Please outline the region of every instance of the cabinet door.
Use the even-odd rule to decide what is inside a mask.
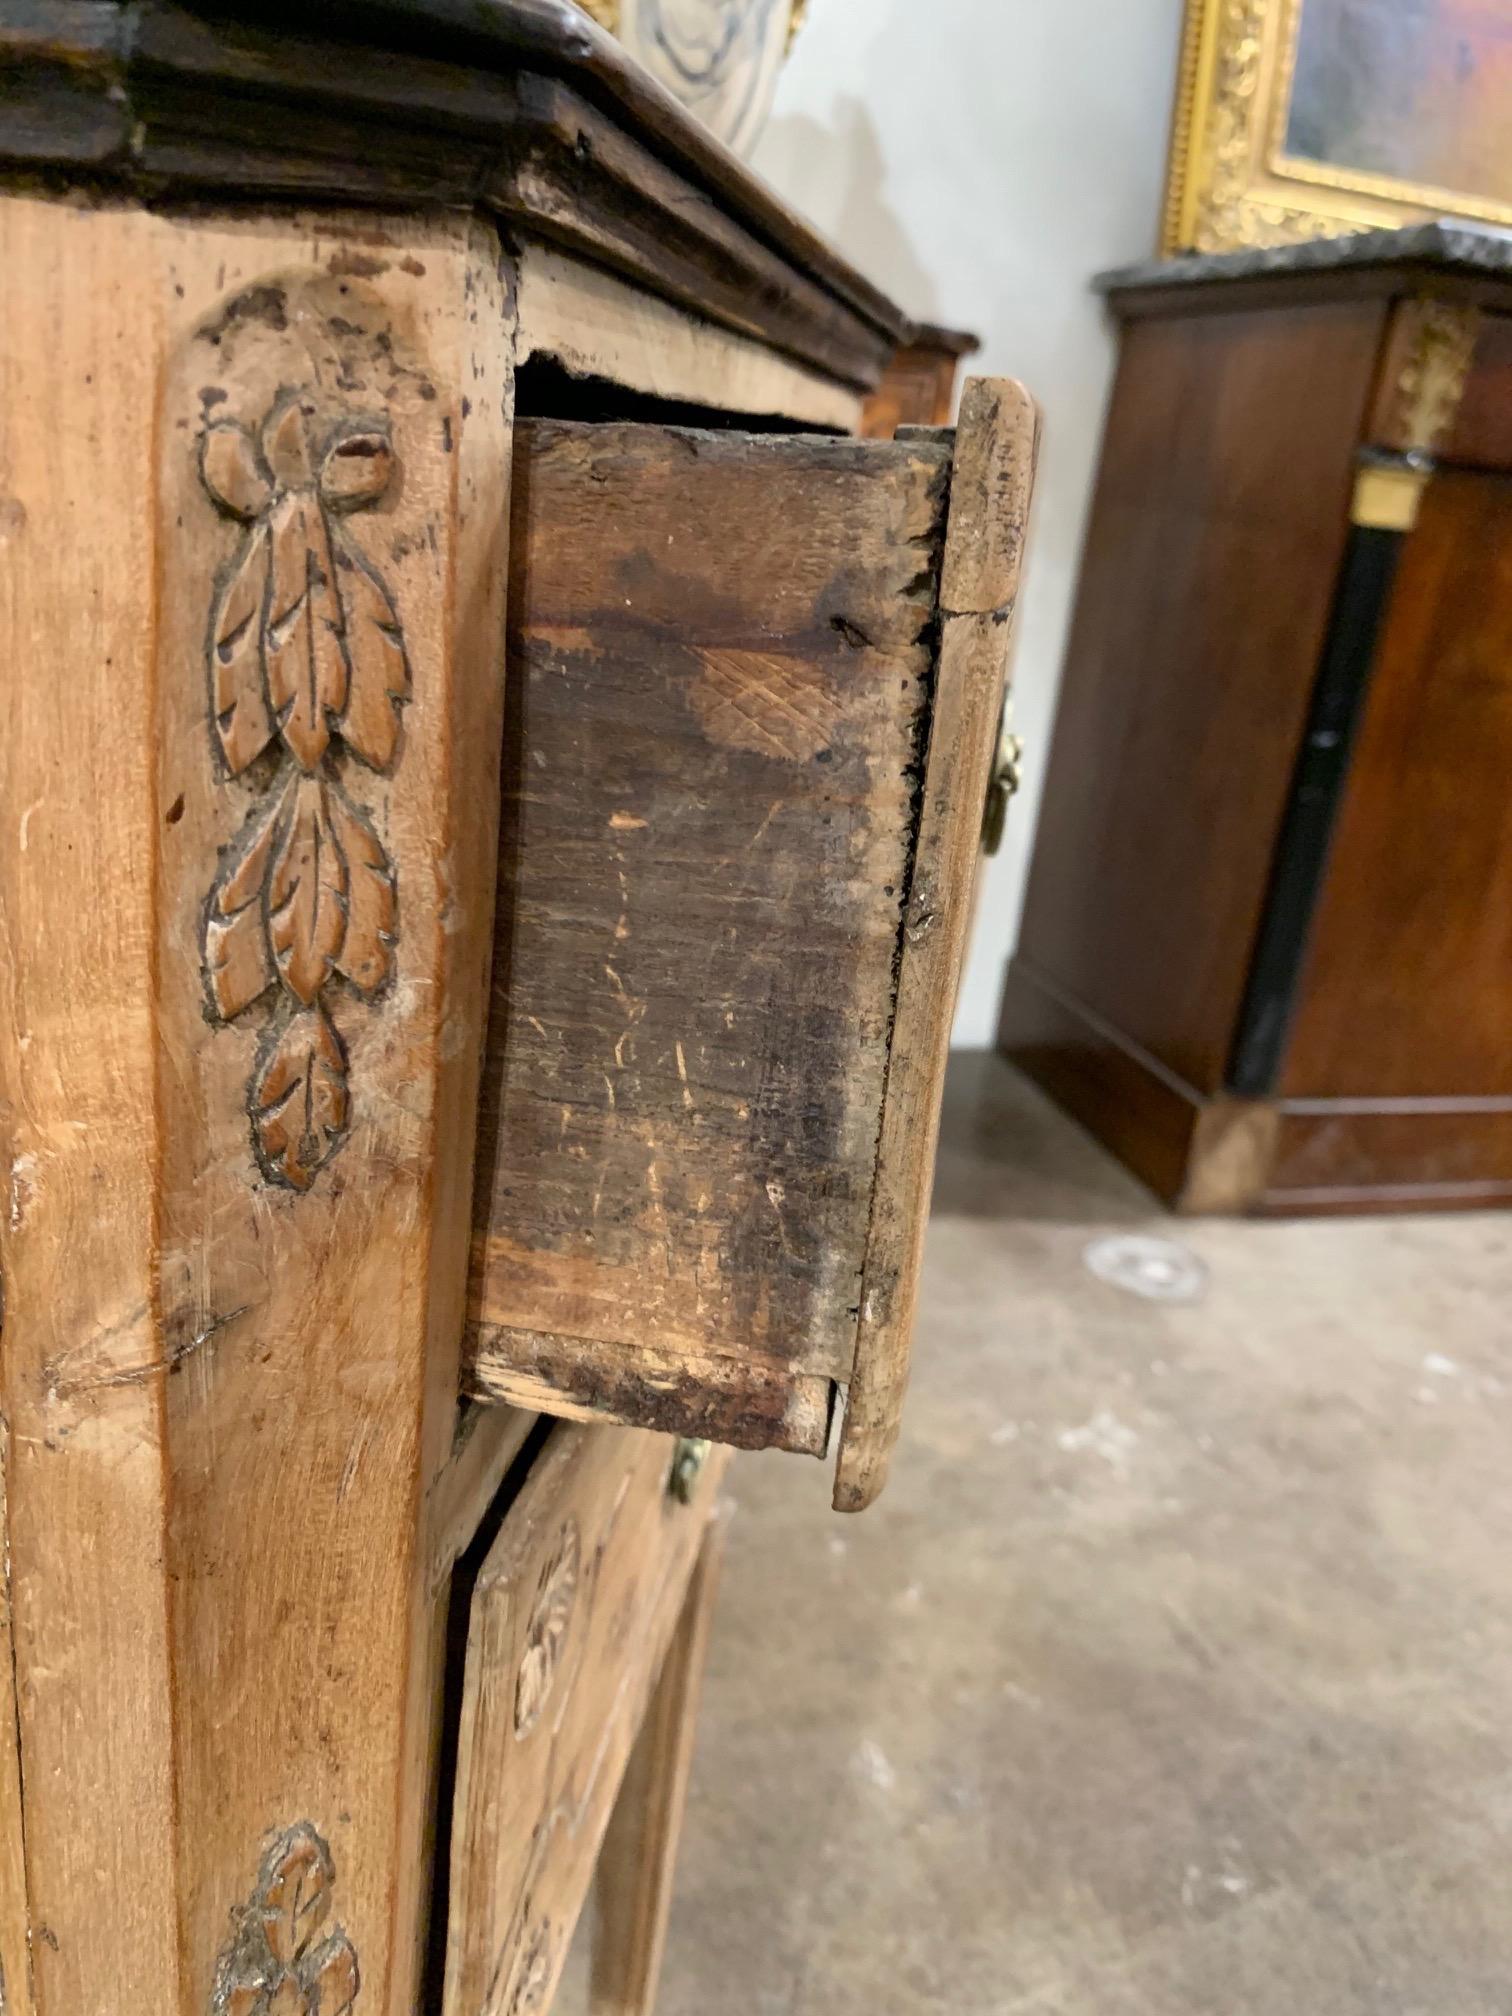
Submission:
[[[835,1502],[859,1510],[880,1488],[901,1404],[950,1022],[968,925],[980,821],[993,755],[1035,442],[1034,407],[1010,380],[969,385],[959,429],[891,441],[541,421],[517,427],[509,602],[510,670],[493,995],[485,1079],[467,1367],[471,1392],[561,1414],[823,1454],[840,1393],[847,1397]]]

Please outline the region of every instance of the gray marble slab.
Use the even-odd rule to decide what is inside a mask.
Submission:
[[[1136,288],[1179,286],[1304,272],[1409,263],[1465,274],[1512,277],[1512,232],[1446,218],[1389,229],[1377,229],[1268,247],[1249,248],[1218,254],[1188,254],[1143,262],[1099,274],[1093,284],[1100,292],[1112,294]]]

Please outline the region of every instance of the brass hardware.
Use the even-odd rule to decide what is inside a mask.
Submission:
[[[1472,364],[1481,321],[1477,308],[1428,299],[1415,301],[1400,312],[1409,317],[1410,345],[1396,385],[1392,435],[1385,444],[1409,454],[1430,454],[1442,447],[1454,425]]]
[[[998,744],[984,808],[981,835],[981,849],[987,856],[995,856],[1001,847],[1009,804],[1021,786],[1021,769],[1024,747],[1022,740],[1012,729],[1009,702],[1005,699],[999,730]]]
[[[710,1454],[712,1443],[706,1439],[680,1437],[675,1448],[668,1483],[669,1493],[683,1505],[691,1503],[699,1476]]]
[[[1356,475],[1350,510],[1350,522],[1358,527],[1404,533],[1410,531],[1415,524],[1422,495],[1431,472],[1430,464],[1420,461],[1373,461],[1362,464]]]

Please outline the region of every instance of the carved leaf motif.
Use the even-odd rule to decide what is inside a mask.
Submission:
[[[276,731],[264,693],[262,630],[269,586],[269,538],[266,524],[256,524],[220,588],[213,614],[210,654],[213,711],[217,736],[230,774],[239,775],[271,741]]]
[[[340,716],[347,702],[348,678],[341,606],[334,577],[335,567],[323,510],[312,490],[296,490],[280,495],[269,516],[271,572],[264,640],[264,658],[268,698],[285,742],[305,771],[315,771],[329,744],[331,724]]]
[[[308,1960],[312,2005],[318,2016],[347,2016],[355,2001],[360,1984],[357,1956],[351,1943],[343,1933],[337,1931]]]
[[[330,827],[325,783],[316,777],[299,777],[292,790],[292,804],[279,825],[267,888],[268,936],[280,978],[292,994],[306,1007],[313,1005],[332,972],[345,933],[348,878],[345,858]]]
[[[349,670],[349,693],[340,726],[343,738],[355,754],[372,769],[386,772],[394,761],[398,743],[400,711],[411,692],[411,677],[400,624],[392,602],[381,581],[349,548],[338,530],[330,541],[344,613],[344,634]]]
[[[201,441],[201,470],[203,481],[216,503],[232,515],[245,520],[254,519],[266,509],[272,498],[272,481],[247,430],[235,420],[222,420],[207,427]]]
[[[234,853],[228,858],[214,888],[205,924],[205,966],[210,993],[217,1013],[227,1021],[240,1014],[272,984],[276,977],[263,903],[275,838],[290,813],[293,785],[254,812]]]
[[[276,1959],[287,1968],[295,1961],[319,1927],[329,1908],[333,1875],[329,1855],[311,1828],[296,1828],[283,1838],[263,1880],[261,1916],[268,1944]]]
[[[209,2016],[350,2016],[360,1984],[356,1952],[339,1925],[318,1944],[311,1944],[330,1909],[335,1871],[329,1848],[312,1825],[303,1821],[275,1840],[265,1854],[251,1899],[232,1914],[232,1931],[218,1959]]]
[[[296,393],[287,395],[271,409],[263,428],[261,450],[279,490],[294,490],[309,487],[314,479],[308,441],[307,413],[302,398]]]
[[[392,449],[384,432],[370,426],[340,431],[327,450],[321,467],[319,485],[322,497],[334,510],[356,509],[376,500],[386,490],[392,474]]]
[[[314,2016],[311,2002],[303,1984],[290,1972],[284,1976],[267,2003],[267,2016]]]
[[[349,1108],[345,1054],[336,1031],[322,1010],[315,1008],[295,1015],[279,1036],[252,1087],[253,1123],[259,1158],[271,1178],[305,1191],[345,1136]]]
[[[344,934],[335,962],[336,968],[363,994],[372,994],[386,981],[391,970],[397,908],[394,876],[384,848],[367,820],[334,784],[327,788],[325,801],[331,833],[344,859],[346,877]]]
[[[402,708],[411,694],[411,676],[399,619],[387,586],[340,521],[378,500],[392,481],[396,461],[384,421],[348,419],[330,428],[313,393],[282,394],[255,437],[241,422],[223,419],[204,429],[199,448],[201,480],[220,509],[251,527],[217,588],[211,612],[209,663],[213,723],[229,772],[243,776],[271,743],[281,741],[290,761],[267,791],[212,888],[203,931],[206,988],[215,1014],[231,1021],[278,981],[297,1008],[271,1039],[249,1091],[255,1148],[265,1176],[304,1190],[346,1135],[349,1107],[345,1049],[321,998],[334,973],[369,997],[392,975],[397,924],[396,871],[367,813],[345,796],[330,760],[336,734],[373,771],[388,772],[398,759]],[[273,1977],[238,1987],[256,1995],[230,2016],[272,2016]]]

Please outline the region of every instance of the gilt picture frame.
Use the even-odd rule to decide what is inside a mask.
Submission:
[[[1277,244],[1449,215],[1512,228],[1512,123],[1504,114],[1512,98],[1512,0],[1187,0],[1168,169],[1161,250],[1214,252]]]

